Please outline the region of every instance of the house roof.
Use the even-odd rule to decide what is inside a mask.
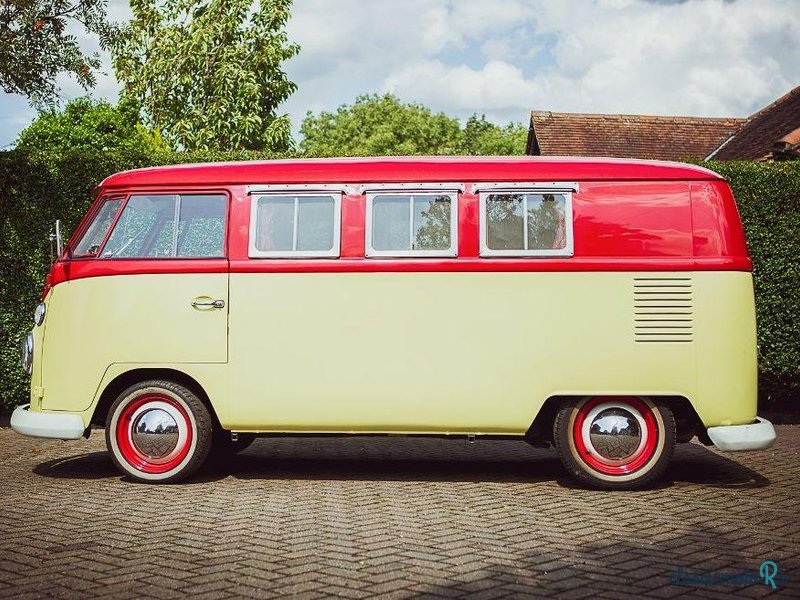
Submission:
[[[679,160],[689,158],[703,158],[732,136],[745,119],[729,118],[709,118],[606,114],[559,113],[533,110],[526,151],[530,155],[601,156],[669,160]]]
[[[645,180],[700,180],[719,179],[719,175],[699,166],[652,161],[585,158],[527,157],[419,157],[303,159],[177,165],[130,170],[109,176],[100,185],[106,188],[168,189],[175,186],[207,186],[259,184],[376,183],[395,183],[511,181],[532,181]]]
[[[772,157],[773,150],[778,154],[797,149],[800,125],[800,85],[780,98],[749,117],[732,138],[722,143],[712,154],[711,158],[723,160],[748,160]]]

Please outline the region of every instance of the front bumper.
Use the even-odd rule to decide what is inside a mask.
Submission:
[[[30,404],[19,406],[13,411],[10,422],[12,429],[18,433],[29,436],[67,440],[79,439],[85,432],[86,428],[80,415],[75,413],[35,412],[29,410]]]
[[[706,430],[709,437],[716,447],[723,451],[761,450],[771,447],[777,438],[772,423],[760,417],[756,417],[756,422],[751,424],[711,427]]]

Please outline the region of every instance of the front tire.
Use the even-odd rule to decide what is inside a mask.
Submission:
[[[561,406],[554,420],[553,439],[562,463],[569,473],[582,483],[593,488],[611,490],[628,490],[646,487],[662,475],[672,456],[676,441],[676,429],[673,413],[661,399],[627,396],[608,397],[589,397],[568,401]]]
[[[190,477],[205,462],[211,446],[213,430],[213,422],[208,410],[195,394],[183,386],[167,380],[150,380],[133,385],[121,393],[109,410],[106,422],[106,442],[115,466],[125,474],[138,481],[153,483],[174,483]]]

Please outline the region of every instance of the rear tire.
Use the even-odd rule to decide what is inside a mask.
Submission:
[[[672,457],[676,441],[676,428],[672,412],[663,400],[629,396],[611,396],[607,397],[589,397],[567,401],[559,409],[555,417],[553,433],[554,444],[566,470],[581,483],[594,488],[609,490],[632,490],[648,486],[662,475]]]
[[[114,464],[121,472],[138,481],[153,483],[174,483],[190,477],[205,462],[210,450],[213,431],[213,420],[208,410],[195,394],[183,386],[167,380],[148,380],[133,385],[120,394],[109,410],[106,422],[106,442]]]

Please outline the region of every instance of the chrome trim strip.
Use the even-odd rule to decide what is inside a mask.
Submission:
[[[579,192],[579,184],[576,182],[478,182],[473,185],[473,192],[495,191],[508,190],[517,190],[521,189],[534,193],[539,190],[556,191],[571,191],[577,193]]]
[[[358,185],[358,191],[361,195],[367,192],[406,191],[411,190],[415,192],[423,193],[429,191],[437,191],[464,192],[465,188],[465,183],[447,182],[400,182],[396,183],[367,183]]]
[[[246,186],[246,191],[247,195],[264,192],[268,193],[291,192],[338,192],[347,195],[358,193],[356,185],[338,183],[334,184],[319,183],[303,184],[278,184],[254,184]]]

